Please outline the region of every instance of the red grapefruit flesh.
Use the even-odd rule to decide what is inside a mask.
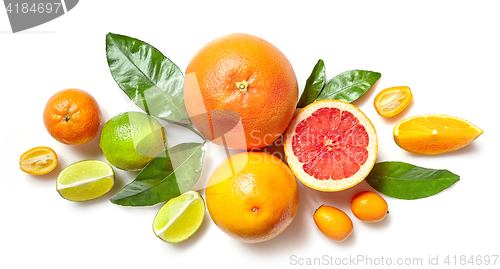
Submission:
[[[292,120],[286,132],[284,149],[289,166],[300,181],[311,188],[323,191],[340,191],[351,187],[364,180],[373,167],[377,155],[378,145],[376,132],[371,122],[362,111],[347,102],[336,100],[322,100],[311,104],[299,111]]]

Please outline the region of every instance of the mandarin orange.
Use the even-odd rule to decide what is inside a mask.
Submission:
[[[93,140],[97,135],[102,122],[102,115],[98,104],[94,97],[82,90],[76,89],[66,89],[56,93],[48,100],[43,113],[43,118],[45,126],[50,135],[57,140],[62,143],[70,145],[77,145],[87,143]]]

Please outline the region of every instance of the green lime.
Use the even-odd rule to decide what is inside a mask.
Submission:
[[[106,158],[110,164],[120,169],[129,171],[140,170],[150,161],[165,149],[167,139],[165,130],[158,120],[153,117],[141,112],[126,112],[117,115],[108,120],[102,129],[100,141],[100,146]]]
[[[205,213],[205,202],[198,192],[193,191],[189,191],[179,196],[171,199],[161,207],[156,216],[153,223],[153,229],[156,235],[157,236],[164,241],[170,243],[178,243],[184,241],[197,231],[203,221]]]
[[[77,202],[86,201],[98,198],[104,195],[110,191],[114,184],[114,172],[111,166],[105,162],[97,160],[86,160],[84,161],[76,162],[66,167],[57,177],[56,189],[62,197],[68,200]]]

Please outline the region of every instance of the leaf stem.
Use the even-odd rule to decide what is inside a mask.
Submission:
[[[203,135],[196,130],[190,125],[180,125],[183,127],[191,131],[201,138],[202,139],[205,144],[206,142],[207,141]]]

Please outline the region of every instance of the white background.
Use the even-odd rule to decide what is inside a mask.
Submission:
[[[462,255],[499,255],[498,193],[500,185],[498,162],[500,48],[499,34],[500,4],[495,1],[318,1],[247,1],[241,4],[234,1],[82,1],[72,10],[58,19],[23,32],[12,34],[5,10],[0,10],[0,76],[2,95],[1,170],[0,268],[133,268],[173,268],[215,265],[224,268],[305,267],[292,264],[306,262],[308,258],[355,258],[367,255],[373,263],[406,261],[397,258],[421,258],[423,265],[414,267],[427,268],[429,258],[438,257],[442,266],[447,255],[457,255],[456,264]],[[378,71],[383,77],[365,96],[354,102],[373,122],[379,137],[378,161],[397,160],[425,167],[447,169],[461,176],[461,180],[452,187],[433,197],[410,201],[387,198],[390,214],[384,221],[376,224],[363,223],[354,217],[349,208],[349,200],[357,191],[372,189],[364,182],[351,189],[337,193],[324,193],[312,190],[299,183],[300,203],[296,218],[284,232],[271,241],[257,244],[240,243],[227,236],[216,227],[207,213],[200,230],[185,242],[171,246],[157,238],[150,227],[160,205],[142,208],[121,207],[108,200],[137,175],[116,169],[116,187],[104,197],[84,204],[63,200],[55,190],[55,177],[65,166],[83,159],[104,159],[96,140],[85,146],[66,146],[54,140],[45,130],[41,113],[48,98],[59,90],[73,87],[85,90],[97,99],[106,120],[121,112],[139,110],[118,87],[110,75],[105,53],[105,35],[110,32],[136,37],[155,46],[184,71],[193,54],[211,39],[234,32],[243,32],[260,36],[280,48],[293,64],[302,93],[305,82],[318,59],[324,59],[328,79],[346,70],[359,69]],[[470,121],[484,130],[484,134],[469,146],[456,152],[435,156],[422,156],[404,152],[393,141],[392,128],[401,118],[428,113],[453,115]],[[343,244],[330,241],[319,232],[312,219],[313,211],[322,204],[328,204],[344,210],[353,220],[354,232]],[[373,106],[373,99],[383,88],[408,85],[414,94],[413,102],[399,115],[390,119],[380,118]],[[45,176],[31,176],[20,171],[17,162],[24,151],[42,145],[51,147],[59,154],[60,162],[55,171]],[[214,168],[225,158],[223,148],[209,144],[200,180],[194,188],[204,194],[203,187]],[[187,131],[167,126],[170,144],[200,140]],[[320,260],[328,267],[337,266],[329,260]]]

